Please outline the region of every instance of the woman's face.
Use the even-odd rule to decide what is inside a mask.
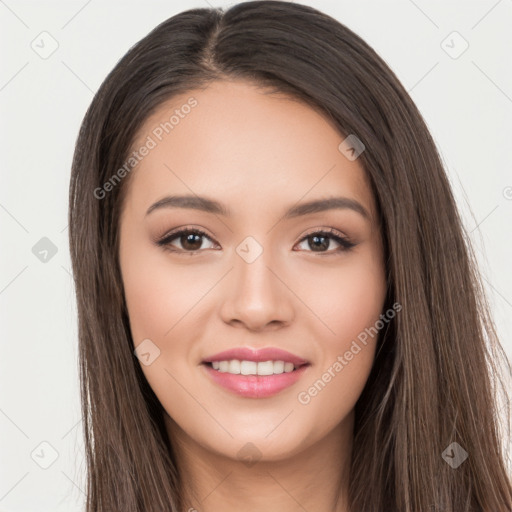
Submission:
[[[266,94],[246,82],[213,82],[209,87],[173,98],[151,116],[140,131],[132,150],[137,151],[121,218],[120,235],[120,262],[133,340],[145,376],[168,415],[166,421],[170,433],[211,451],[237,460],[244,457],[277,460],[299,453],[337,431],[351,432],[354,406],[368,378],[374,356],[377,336],[367,335],[382,313],[386,290],[381,234],[377,228],[376,206],[359,160],[338,149],[343,138],[327,120],[310,107],[286,97]],[[289,373],[293,356],[307,363]],[[253,352],[269,348],[289,353],[261,353],[260,362]],[[246,349],[245,353],[214,356],[231,349]],[[328,208],[321,201],[343,197]],[[174,234],[187,228],[191,233]]]

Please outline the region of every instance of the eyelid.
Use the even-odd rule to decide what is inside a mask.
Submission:
[[[335,235],[340,238],[342,238],[349,241],[349,237],[337,229],[332,227],[327,227],[329,228],[313,228],[305,233],[300,239],[299,241],[301,241],[305,238],[314,234],[321,233],[329,234],[331,235]]]

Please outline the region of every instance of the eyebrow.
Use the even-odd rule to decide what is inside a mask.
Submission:
[[[294,205],[285,212],[283,219],[285,220],[334,209],[349,209],[358,213],[366,219],[370,221],[370,216],[366,208],[360,203],[354,199],[345,197],[329,197],[331,198],[319,199]],[[158,209],[165,208],[184,208],[193,209],[227,217],[231,217],[231,212],[222,204],[217,201],[206,197],[194,195],[182,195],[178,196],[168,196],[161,199],[148,208],[146,215]]]

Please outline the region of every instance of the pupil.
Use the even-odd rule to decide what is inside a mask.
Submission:
[[[182,241],[182,243],[183,247],[187,248],[187,245],[189,245],[188,249],[195,250],[201,247],[201,235],[193,234],[195,233],[189,233],[191,234],[183,235],[186,241],[184,245]],[[198,247],[197,244],[198,240],[199,242]],[[195,242],[196,246],[193,246]],[[194,238],[196,239],[194,242]],[[191,245],[192,247],[189,246]]]
[[[313,239],[315,244],[320,240],[324,240],[324,243],[320,243],[320,245],[316,245],[315,245],[312,247],[327,249],[328,247],[328,240],[326,244],[327,237],[323,236],[314,236],[312,237]]]

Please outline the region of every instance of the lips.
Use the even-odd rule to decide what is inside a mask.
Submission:
[[[204,359],[201,365],[206,375],[210,378],[212,382],[234,394],[247,398],[265,398],[273,396],[288,388],[292,387],[308,371],[311,364],[305,359],[284,350],[273,347],[268,347],[257,350],[247,347],[239,347],[214,354]],[[261,374],[260,365],[269,361],[274,361],[274,374]],[[230,368],[235,361],[239,360],[240,372],[222,370],[218,366],[230,361]],[[247,367],[250,361],[258,364],[258,374],[254,376],[254,368],[244,371],[243,366]],[[276,372],[276,365],[280,368]],[[212,367],[217,362],[216,368]],[[267,367],[264,372],[268,371]]]
[[[255,375],[245,375],[225,373],[214,370],[207,362],[201,366],[207,377],[216,385],[234,395],[245,398],[253,398],[260,399],[269,398],[282,392],[287,389],[291,389],[309,370],[310,365],[306,364],[288,373],[277,374],[265,376]]]
[[[310,363],[308,361],[296,355],[281,349],[273,347],[268,347],[256,350],[246,347],[239,347],[215,354],[204,359],[201,363],[211,363],[215,361],[235,360],[233,359],[258,362],[262,362],[271,360],[277,361],[292,362],[296,368]]]

